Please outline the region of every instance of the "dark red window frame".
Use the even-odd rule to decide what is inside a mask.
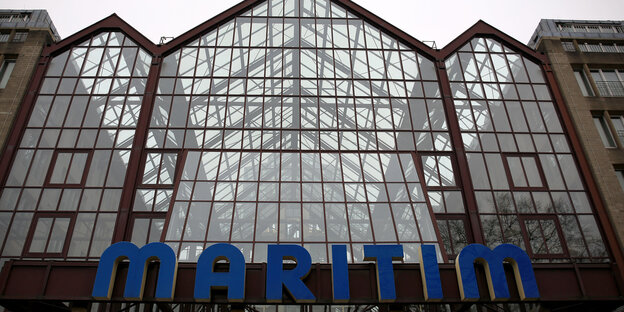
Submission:
[[[37,212],[33,217],[27,236],[22,254],[25,257],[65,257],[68,251],[72,234],[76,219],[76,212]],[[50,237],[48,236],[46,241],[46,245],[43,252],[30,252],[31,245],[39,219],[43,218],[51,218],[55,219],[64,218],[69,218],[70,220],[65,237],[62,250],[60,253],[50,253],[45,251],[47,248],[49,243]],[[49,234],[51,234],[53,227],[52,227]]]
[[[415,153],[416,158],[415,158],[418,163],[419,168],[423,173],[422,187],[428,190],[463,190],[461,180],[459,176],[458,170],[457,159],[455,153],[449,151],[439,152],[431,152],[427,151],[425,152],[419,152]],[[423,158],[429,156],[445,156],[450,157],[453,174],[455,185],[451,186],[442,186],[444,185],[436,186],[428,186],[424,178],[424,167],[422,162]],[[439,165],[438,163],[438,178],[441,180]]]
[[[150,228],[152,227],[151,220],[156,219],[163,219],[163,233],[165,228],[165,224],[167,221],[167,212],[137,212],[132,214],[130,226],[128,230],[128,241],[131,241],[134,229],[136,219],[146,219],[150,220],[150,224],[148,226],[148,236],[152,229]],[[160,242],[162,240],[162,234],[158,237]]]
[[[172,188],[177,184],[176,178],[183,168],[180,167],[185,163],[183,161],[186,154],[183,150],[175,149],[145,149],[141,156],[141,161],[139,169],[139,174],[138,178],[139,180],[137,184],[136,189],[143,189],[147,188],[152,189],[159,189],[163,188],[167,189]],[[158,182],[153,184],[147,184],[143,183],[143,178],[144,180],[146,162],[148,155],[153,153],[168,154],[177,154],[175,168],[172,176],[171,177],[171,184],[163,184]],[[158,168],[157,179],[160,174],[160,169],[162,165],[162,158]]]
[[[93,149],[55,149],[46,175],[45,180],[44,187],[81,187],[85,186],[85,185],[93,156]],[[77,154],[87,153],[87,157],[80,182],[80,183],[69,184],[65,183],[55,183],[51,182],[52,175],[58,159],[58,155],[62,153],[66,153]],[[72,160],[69,164],[68,173],[71,169]]]
[[[524,238],[526,252],[533,258],[546,259],[553,259],[568,258],[569,254],[563,232],[558,220],[557,215],[551,214],[532,214],[530,215],[519,215],[518,220],[520,224],[521,231]],[[562,253],[534,253],[529,236],[526,223],[527,220],[535,220],[539,221],[544,220],[550,220],[554,223],[556,231],[561,247]],[[542,236],[544,240],[544,244],[546,245],[546,237]]]
[[[542,167],[539,158],[539,154],[523,153],[503,153],[502,156],[504,160],[503,163],[505,171],[508,180],[510,191],[549,191],[547,181]],[[542,186],[540,187],[528,186],[528,178],[526,174],[526,170],[523,164],[523,172],[525,175],[525,179],[527,182],[527,186],[516,186],[514,183],[513,177],[510,167],[509,169],[508,157],[516,157],[521,159],[524,157],[530,157],[534,159],[539,176]]]
[[[435,213],[435,220],[438,224],[441,221],[459,220],[463,223],[464,231],[466,238],[466,243],[469,244],[473,243],[472,239],[473,237],[472,229],[471,229],[468,217],[466,214],[444,213]],[[444,246],[449,260],[454,260],[457,254],[453,252],[457,249],[453,244],[452,232],[450,230],[448,234],[450,239],[449,243],[451,246],[452,250],[449,250]],[[439,231],[442,232],[442,229],[438,226]],[[441,233],[440,234],[440,238],[442,238]]]

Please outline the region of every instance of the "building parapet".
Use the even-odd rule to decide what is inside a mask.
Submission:
[[[595,20],[568,20],[542,19],[538,25],[528,44],[531,48],[535,49],[539,44],[542,38],[547,37],[574,38],[597,39],[620,39],[624,40],[624,21],[613,21],[605,20],[601,21]]]

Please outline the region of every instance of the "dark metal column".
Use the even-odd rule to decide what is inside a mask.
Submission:
[[[446,117],[448,122],[448,129],[450,133],[459,172],[460,179],[472,233],[472,238],[474,243],[484,244],[484,240],[481,225],[479,219],[478,212],[474,190],[469,171],[466,154],[461,136],[458,119],[456,115],[450,87],[450,82],[445,67],[444,60],[436,60],[436,68],[441,88],[441,93],[444,105]]]
[[[152,60],[140,112],[137,125],[124,185],[120,202],[120,207],[113,237],[113,243],[131,239],[129,230],[130,226],[130,218],[137,181],[140,177],[141,160],[149,127],[154,100],[156,92],[162,59],[159,55],[155,55]]]

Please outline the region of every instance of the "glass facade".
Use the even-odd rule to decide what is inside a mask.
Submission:
[[[2,259],[25,257],[77,259],[85,260],[98,258],[104,249],[110,245],[122,194],[128,162],[132,147],[151,59],[149,54],[119,32],[98,34],[53,58],[48,67],[35,104],[25,128],[1,196],[0,236],[3,240]]]
[[[491,247],[510,242],[526,250],[535,262],[609,262],[595,208],[540,63],[498,39],[476,37],[442,60],[409,46],[406,41],[330,0],[269,0],[220,23],[161,55],[154,55],[121,32],[103,31],[52,56],[23,130],[0,196],[0,260],[17,259],[97,260],[104,249],[120,237],[140,245],[159,240],[173,247],[180,261],[195,262],[202,250],[213,243],[228,242],[240,248],[248,262],[265,263],[268,243],[300,244],[310,251],[314,262],[328,263],[331,244],[348,244],[349,262],[362,262],[364,244],[403,244],[406,263],[418,262],[417,245],[435,243],[439,262],[451,262],[463,246],[480,241]]]
[[[352,261],[361,261],[363,243],[403,243],[406,249],[406,261],[415,262],[417,242],[437,243],[438,239],[421,181],[429,185],[440,185],[440,174],[435,167],[423,178],[412,151],[449,151],[451,147],[435,69],[432,62],[360,19],[347,14],[341,7],[322,1],[275,1],[262,4],[224,24],[164,58],[145,148],[148,152],[143,180],[154,180],[153,157],[162,158],[164,167],[173,169],[165,175],[171,177],[177,163],[182,173],[175,181],[169,178],[153,185],[171,188],[175,194],[171,204],[164,240],[177,250],[180,260],[195,261],[207,244],[229,241],[242,249],[249,262],[265,262],[267,244],[277,242],[299,243],[312,252],[314,261],[327,262],[328,244],[349,242]],[[452,175],[447,156],[444,160],[442,182],[452,184],[443,174]],[[427,157],[426,165],[436,167],[438,158]],[[135,204],[144,202],[144,195],[138,192]]]
[[[491,248],[505,242],[525,247],[531,257],[550,259],[565,257],[577,258],[581,261],[606,261],[607,254],[583,183],[541,69],[538,65],[504,46],[494,39],[475,38],[445,61],[453,95],[454,106],[457,116],[475,193],[483,234],[486,242]]]

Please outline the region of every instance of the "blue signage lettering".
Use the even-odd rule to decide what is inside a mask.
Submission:
[[[420,258],[420,269],[422,277],[425,300],[435,301],[443,299],[442,287],[438,263],[436,254],[435,245],[421,245],[419,254]]]
[[[530,300],[539,298],[539,292],[529,256],[520,248],[514,245],[508,244],[503,244],[498,246],[493,250],[481,244],[471,244],[461,250],[456,259],[455,263],[460,292],[462,300],[469,301],[479,299],[479,291],[476,278],[474,265],[475,261],[482,264],[484,267],[487,279],[490,296],[492,300],[510,299],[510,295],[503,266],[503,261],[509,261],[512,265],[518,290],[519,290],[521,300]]]
[[[176,284],[177,262],[175,253],[167,244],[157,242],[148,244],[140,248],[129,242],[119,242],[108,247],[101,256],[92,292],[93,298],[101,300],[110,300],[118,265],[124,259],[130,260],[123,297],[132,300],[140,300],[143,296],[147,265],[152,260],[160,261],[155,294],[155,300],[172,300]],[[511,298],[502,262],[508,261],[512,266],[521,300],[534,300],[539,298],[539,291],[529,256],[519,247],[508,244],[501,245],[492,250],[480,244],[471,244],[462,249],[456,258],[455,266],[461,297],[464,301],[476,300],[480,298],[474,265],[476,261],[484,266],[491,300],[503,300]],[[194,298],[199,301],[207,301],[211,299],[211,289],[227,289],[227,301],[240,302],[244,300],[246,266],[243,254],[238,248],[230,244],[215,244],[205,249],[198,259],[196,271]],[[268,302],[282,302],[284,288],[296,302],[313,302],[317,299],[303,281],[311,269],[311,257],[307,250],[298,245],[268,245],[267,257],[266,290],[265,296]],[[403,259],[403,247],[399,245],[364,245],[364,261],[376,261],[376,270],[379,301],[388,302],[396,300],[396,293],[393,266],[392,261]],[[425,301],[437,301],[443,299],[442,286],[435,245],[421,245],[419,255],[420,265]],[[346,245],[331,245],[331,258],[332,290],[334,302],[350,302],[349,275]],[[222,259],[229,263],[229,272],[215,272],[215,264]],[[288,269],[284,268],[284,259],[295,261],[294,267]]]
[[[345,302],[349,300],[350,296],[348,274],[347,247],[346,245],[332,245],[332,287],[333,297],[336,302]]]
[[[93,288],[92,295],[95,299],[110,299],[118,265],[124,258],[130,260],[124,293],[124,298],[138,300],[143,297],[145,275],[147,267],[149,261],[158,259],[160,264],[155,295],[155,299],[168,300],[172,299],[175,287],[177,268],[177,260],[174,252],[167,244],[156,242],[148,244],[139,249],[137,246],[129,242],[119,242],[108,247],[101,256]]]
[[[194,295],[196,300],[209,300],[211,289],[227,289],[228,297],[228,301],[242,301],[244,298],[245,274],[245,260],[243,255],[239,249],[232,245],[223,243],[210,246],[203,251],[198,260],[197,264]],[[229,272],[214,272],[214,266],[220,260],[227,260],[229,263]]]
[[[392,262],[394,260],[403,260],[403,247],[400,245],[364,245],[364,261],[370,261],[375,260],[376,262],[377,284],[380,301],[386,301],[388,302],[396,300],[396,295],[393,269]]]
[[[269,245],[267,255],[266,297],[269,302],[278,302],[282,300],[282,284],[296,302],[313,302],[316,298],[302,281],[308,274],[311,268],[311,257],[306,249],[298,245]],[[283,259],[292,260],[296,262],[295,268],[288,270],[283,269]]]

